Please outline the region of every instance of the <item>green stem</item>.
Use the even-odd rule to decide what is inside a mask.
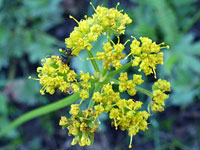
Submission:
[[[152,98],[153,96],[152,92],[149,91],[141,87],[137,86],[135,86],[136,90],[141,92],[146,95]],[[115,79],[111,78],[108,78],[104,81],[110,83],[110,82],[114,82],[114,84],[119,84],[119,81]]]
[[[112,34],[111,30],[108,30],[107,33],[107,42],[110,42],[111,40],[111,34]],[[102,68],[103,72],[102,70],[102,76],[103,78],[106,74],[108,70],[103,68],[105,67],[102,65],[103,70]]]
[[[89,58],[92,58],[90,59],[93,66],[96,72],[100,72],[100,70],[96,62],[96,60],[95,60],[93,55],[91,51],[87,51],[88,53]]]
[[[100,90],[102,88],[103,84],[102,82],[98,82],[95,87],[94,92],[96,92]],[[96,102],[91,99],[93,98],[91,98],[88,108],[93,108],[93,107],[95,103]]]
[[[27,113],[26,113],[18,118],[9,125],[4,128],[1,130],[0,131],[0,137],[4,136],[7,133],[11,130],[14,129],[19,126],[25,122],[26,122],[32,119],[46,114],[57,110],[67,106],[75,102],[80,99],[78,92],[77,94],[74,94],[58,101],[48,105],[38,108]]]
[[[139,91],[152,98],[153,96],[152,92],[149,91],[141,87],[137,86],[135,86],[136,90]]]
[[[103,78],[106,74],[108,70],[103,68],[102,75]]]
[[[107,75],[108,78],[113,76],[125,70],[130,67],[131,67],[132,63],[133,62],[130,62],[128,63],[120,68],[121,69],[115,70],[111,72]]]
[[[108,30],[107,35],[107,42],[110,42],[111,40],[112,31],[110,30]]]
[[[99,78],[94,78],[96,79],[91,80],[91,84],[94,84],[99,81]]]

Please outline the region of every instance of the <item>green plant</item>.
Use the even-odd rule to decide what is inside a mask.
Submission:
[[[70,15],[77,23],[78,25],[65,41],[67,50],[60,49],[59,51],[64,55],[68,55],[70,50],[73,57],[77,57],[82,50],[87,51],[88,57],[84,61],[90,61],[94,69],[93,76],[80,70],[80,73],[70,68],[63,57],[53,55],[42,60],[42,67],[37,67],[38,79],[34,78],[32,79],[39,80],[43,88],[39,91],[43,96],[45,93],[54,94],[56,89],[58,89],[65,93],[73,93],[72,95],[59,101],[37,109],[25,114],[14,121],[11,125],[0,131],[0,136],[2,136],[10,130],[31,119],[44,114],[57,110],[71,104],[70,112],[72,118],[68,118],[63,115],[59,123],[63,128],[67,128],[69,130],[69,134],[74,135],[72,145],[78,144],[81,146],[93,144],[94,133],[99,127],[100,122],[98,119],[102,113],[108,113],[111,120],[116,129],[120,128],[122,131],[127,130],[130,137],[130,141],[129,148],[131,148],[132,142],[132,138],[140,130],[148,130],[148,124],[147,120],[151,116],[151,112],[154,113],[164,111],[165,101],[169,95],[165,93],[170,91],[170,83],[165,80],[158,79],[152,86],[152,92],[145,89],[140,86],[144,81],[141,74],[133,74],[131,79],[129,79],[128,74],[125,70],[131,67],[137,67],[139,72],[143,71],[145,76],[153,74],[156,79],[156,66],[163,63],[163,53],[159,51],[165,48],[169,48],[169,46],[165,46],[165,43],[157,44],[147,37],[142,37],[138,41],[134,36],[130,45],[130,52],[127,56],[124,52],[125,46],[129,40],[123,44],[120,41],[120,35],[125,34],[126,25],[131,23],[132,21],[126,13],[123,13],[117,9],[118,5],[116,7],[109,9],[105,7],[98,6],[97,8],[92,7],[95,11],[92,17],[85,16],[85,20],[78,21]],[[144,108],[141,101],[136,101],[132,96],[136,96],[136,92],[140,92],[148,96],[152,99],[147,108]],[[107,40],[105,43],[102,43],[102,51],[98,51],[93,57],[93,43],[97,41],[99,36],[105,36]],[[86,102],[86,100],[89,100],[87,108],[80,108],[81,104]],[[131,97],[127,101],[122,95],[122,93],[127,93]],[[130,58],[130,61],[122,65],[121,60]],[[111,38],[112,35],[117,37],[118,40],[116,44]],[[97,60],[102,62],[102,68],[98,67]],[[71,103],[77,102],[80,98],[81,100],[78,104],[73,104]],[[115,75],[120,75],[116,80],[114,77]],[[112,72],[111,68],[115,68]]]
[[[1,108],[0,114],[1,122],[0,129],[2,129],[9,124],[11,119],[17,117],[21,115],[24,111],[21,107],[22,106],[27,109],[43,104],[46,104],[48,101],[46,97],[40,95],[37,89],[41,87],[38,83],[28,79],[28,77],[33,71],[33,66],[39,64],[42,58],[43,58],[54,53],[53,49],[57,46],[61,46],[65,45],[47,32],[62,21],[61,15],[64,10],[60,6],[61,0],[36,0],[32,1],[18,0],[0,0],[0,73],[0,102]],[[7,139],[12,140],[13,145],[9,144],[10,147],[15,147],[9,149],[15,149],[17,145],[23,143],[24,139],[23,140],[24,133],[20,134],[19,130],[14,130],[5,136],[7,137],[0,141],[4,143]]]
[[[2,23],[0,26],[0,60],[1,58],[0,66],[0,70],[3,67],[8,67],[9,63],[9,59],[19,58],[23,58],[27,53],[29,61],[33,64],[39,62],[40,60],[48,55],[53,53],[52,48],[53,50],[53,45],[58,45],[60,42],[53,37],[49,35],[44,31],[46,31],[61,21],[61,13],[62,9],[58,9],[60,1],[49,0],[51,1],[45,0],[41,1],[39,0],[31,1],[15,0],[17,1],[7,0],[3,0],[0,6],[1,10],[0,11],[0,20]],[[56,11],[58,13],[52,13]],[[9,44],[6,42],[9,41]],[[40,55],[37,54],[40,53]]]

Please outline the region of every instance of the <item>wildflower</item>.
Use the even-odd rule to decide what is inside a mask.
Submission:
[[[103,113],[104,110],[103,106],[99,105],[95,105],[97,106],[94,106],[96,116],[98,116]]]
[[[85,17],[86,19],[79,22],[74,18],[71,16],[69,17],[74,19],[78,24],[78,25],[70,35],[70,37],[65,39],[65,42],[68,48],[72,48],[72,54],[77,56],[81,50],[86,49],[89,51],[91,50],[92,46],[90,42],[94,42],[97,41],[98,37],[104,33],[111,31],[115,34],[120,35],[120,34],[124,34],[126,25],[131,23],[132,21],[127,14],[122,14],[120,10],[119,12],[118,10],[113,8],[109,9],[105,7],[98,6],[96,9],[94,7],[95,13],[92,17]]]
[[[142,75],[140,75],[134,74],[133,77],[133,82],[136,84],[140,85],[145,81],[143,80],[142,79]]]
[[[60,121],[59,124],[59,125],[63,126],[67,124],[67,118],[64,116],[62,116]]]
[[[141,101],[130,98],[128,100],[124,98],[122,92],[125,92],[132,96],[136,95],[136,92],[141,92],[153,98],[149,106],[153,112],[164,111],[165,101],[169,95],[165,92],[170,92],[170,83],[165,80],[159,79],[152,87],[152,93],[138,86],[144,82],[141,74],[133,74],[131,79],[127,72],[122,72],[129,66],[139,66],[139,72],[143,70],[145,75],[151,75],[153,72],[156,78],[156,66],[159,64],[163,64],[163,53],[159,51],[164,48],[169,48],[169,46],[164,46],[165,43],[157,44],[147,37],[142,37],[138,41],[135,37],[130,44],[131,53],[126,58],[131,55],[135,58],[129,64],[124,66],[120,63],[125,57],[124,49],[128,39],[124,44],[120,43],[120,35],[125,33],[125,27],[132,22],[128,15],[117,9],[118,4],[115,8],[108,8],[100,6],[96,8],[93,6],[95,13],[90,17],[85,16],[85,19],[78,21],[71,16],[78,24],[68,38],[65,39],[66,47],[72,50],[71,54],[77,56],[82,50],[87,49],[89,58],[86,59],[91,61],[95,69],[94,76],[91,75],[87,72],[80,71],[79,75],[65,63],[62,60],[59,56],[52,56],[42,60],[42,67],[37,67],[38,76],[40,83],[43,87],[40,91],[42,95],[46,93],[54,94],[56,89],[69,94],[73,92],[81,99],[80,103],[75,104],[71,104],[71,108],[69,112],[71,116],[69,118],[62,116],[59,122],[59,125],[68,129],[69,135],[73,135],[72,145],[79,144],[80,146],[91,145],[93,141],[94,133],[99,127],[100,122],[98,117],[103,113],[107,113],[111,120],[111,124],[117,129],[121,129],[123,131],[127,131],[130,138],[129,148],[132,148],[132,139],[140,130],[144,131],[148,129],[148,118],[150,117],[150,113],[145,110],[142,102]],[[93,47],[92,43],[97,41],[98,37],[107,34],[107,42],[103,43],[102,51],[97,52],[94,58],[90,52]],[[87,99],[91,99],[87,108],[82,110],[81,103]],[[103,71],[99,71],[98,65],[95,60],[102,61]],[[118,39],[118,43],[114,43],[111,39],[112,34],[116,35]],[[111,77],[118,73],[120,73],[118,80]],[[60,49],[59,51],[63,53],[67,53],[67,51]],[[79,98],[68,101],[73,102]],[[114,72],[110,69],[114,67]],[[107,73],[109,69],[111,71]]]
[[[109,69],[110,71],[111,67],[111,63],[116,70],[122,67],[122,65],[120,61],[125,58],[125,54],[122,53],[122,51],[123,51],[125,47],[124,46],[126,43],[124,45],[120,43],[119,44],[119,39],[117,44],[116,45],[113,41],[113,47],[110,42],[108,42],[103,44],[103,48],[104,52],[97,52],[96,55],[96,59],[100,61],[103,60],[105,61],[103,63],[104,69]]]
[[[143,70],[145,74],[145,75],[149,75],[153,73],[155,74],[156,66],[156,65],[161,64],[163,64],[163,53],[159,51],[164,48],[169,48],[169,46],[161,46],[165,44],[164,42],[160,44],[157,44],[150,39],[146,37],[142,37],[140,38],[141,42],[139,41],[135,38],[134,39],[131,44],[130,46],[131,50],[131,53],[128,55],[132,54],[133,55],[135,59],[133,61],[132,66],[140,66],[139,71]]]
[[[70,114],[75,115],[77,115],[79,113],[80,109],[79,108],[79,104],[73,104],[71,105]]]
[[[102,95],[98,92],[94,92],[92,99],[93,100],[100,103],[102,100]]]
[[[46,92],[50,94],[54,94],[56,88],[60,89],[63,92],[69,92],[70,88],[70,82],[72,82],[76,80],[76,72],[75,74],[74,70],[70,70],[67,64],[63,64],[61,58],[58,56],[56,56],[54,55],[49,58],[47,58],[44,60],[42,60],[43,64],[43,66],[37,68],[38,75],[40,82],[40,83],[43,87],[40,91],[43,96],[45,93]]]
[[[89,98],[89,92],[85,90],[81,90],[80,95],[81,99],[84,100],[88,98]]]
[[[128,80],[128,77],[126,72],[124,73],[120,73],[120,77],[118,78],[120,82],[119,83],[119,91],[122,92],[127,91],[129,95],[134,96],[136,94],[136,90],[135,88],[136,84],[135,86],[134,80]],[[135,82],[140,83],[142,82],[140,78],[140,81],[135,81]]]
[[[73,145],[78,144],[81,146],[90,145],[91,145],[91,137],[93,137],[95,131],[98,129],[99,125],[97,121],[96,122],[96,117],[97,117],[93,111],[89,109],[88,109],[84,111],[80,111],[80,110],[77,104],[76,104],[71,107],[70,114],[72,114],[71,118],[68,119],[67,123],[61,124],[60,125],[69,130],[69,135],[73,135],[74,137],[71,144]],[[66,120],[66,117],[62,117],[60,123],[61,122],[63,121],[62,118],[65,118]]]
[[[170,90],[170,83],[165,80],[163,80],[159,79],[158,81],[154,83],[153,88],[153,99],[151,103],[152,111],[155,112],[160,111],[160,112],[164,110],[165,102],[164,102],[168,97],[168,95],[163,92],[169,92]]]

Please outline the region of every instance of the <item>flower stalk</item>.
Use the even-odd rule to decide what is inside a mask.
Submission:
[[[0,130],[0,137],[4,136],[6,134],[10,131],[16,128],[26,122],[37,117],[47,114],[60,109],[65,107],[79,100],[80,99],[79,94],[74,94],[65,98],[53,103],[47,105],[36,109],[31,111],[27,113],[26,113],[15,120],[9,125],[4,128],[5,129]]]

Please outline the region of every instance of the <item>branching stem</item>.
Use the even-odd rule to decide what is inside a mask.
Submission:
[[[89,58],[92,58],[90,59],[95,71],[98,72],[100,72],[100,70],[97,64],[95,59],[93,59],[94,57],[92,53],[92,52],[87,50]]]

